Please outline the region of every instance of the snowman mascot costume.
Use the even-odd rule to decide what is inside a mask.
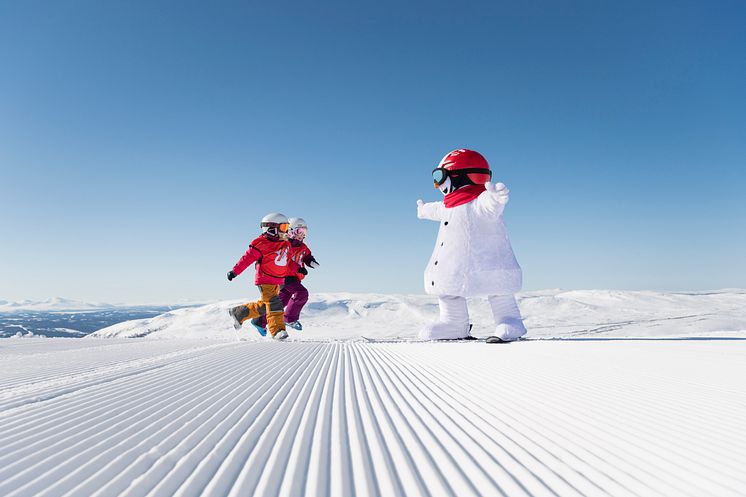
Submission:
[[[522,272],[513,252],[503,220],[503,211],[508,201],[508,190],[503,183],[490,183],[492,173],[485,158],[476,151],[460,149],[448,153],[433,171],[434,186],[444,194],[444,201],[424,203],[421,199],[417,201],[417,218],[438,221],[440,225],[435,247],[424,274],[425,292],[439,297],[440,320],[426,326],[420,333],[420,338],[429,340],[466,338],[471,334],[466,297],[487,296],[496,324],[495,336],[501,341],[514,341],[526,333],[514,294],[522,288]]]

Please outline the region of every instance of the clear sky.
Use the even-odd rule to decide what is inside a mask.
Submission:
[[[462,147],[478,150],[490,161],[496,179],[512,189],[505,220],[524,274],[524,288],[698,290],[746,286],[746,55],[746,3],[739,1],[638,1],[278,2],[72,0],[68,1],[6,0],[0,4],[0,296],[13,300],[56,296],[114,302],[139,302],[256,297],[252,269],[229,284],[224,276],[259,232],[259,219],[271,210],[305,218],[310,226],[308,242],[322,265],[306,281],[311,291],[422,293],[422,273],[434,243],[438,224],[416,220],[416,199],[440,200],[429,175],[445,152]]]

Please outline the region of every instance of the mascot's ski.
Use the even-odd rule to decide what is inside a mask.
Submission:
[[[393,338],[372,338],[363,336],[362,339],[367,343],[439,343],[462,342],[481,342],[493,344],[498,343],[509,343],[521,341],[530,341],[530,338],[521,338],[513,340],[505,340],[497,336],[479,337],[470,336],[459,339],[445,339],[433,340],[411,339],[395,337]]]

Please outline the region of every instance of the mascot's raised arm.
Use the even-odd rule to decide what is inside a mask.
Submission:
[[[526,333],[514,294],[522,288],[522,273],[511,246],[503,220],[503,211],[509,199],[509,191],[503,183],[491,183],[492,173],[486,160],[479,152],[459,148],[447,154],[433,171],[434,186],[444,194],[444,201],[425,203],[419,199],[417,203],[418,218],[438,221],[440,225],[435,247],[424,273],[425,292],[439,297],[440,319],[420,331],[420,337],[429,340],[466,338],[471,334],[466,297],[487,296],[496,324],[495,336],[504,341],[516,340]]]

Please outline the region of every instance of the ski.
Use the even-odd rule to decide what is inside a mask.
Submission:
[[[497,336],[479,337],[470,336],[465,338],[453,339],[429,340],[413,339],[397,337],[387,338],[375,338],[362,336],[361,339],[367,343],[445,343],[462,342],[466,343],[473,342],[480,342],[492,344],[504,344],[522,341],[530,341],[530,338],[521,338],[514,340],[504,340]]]

